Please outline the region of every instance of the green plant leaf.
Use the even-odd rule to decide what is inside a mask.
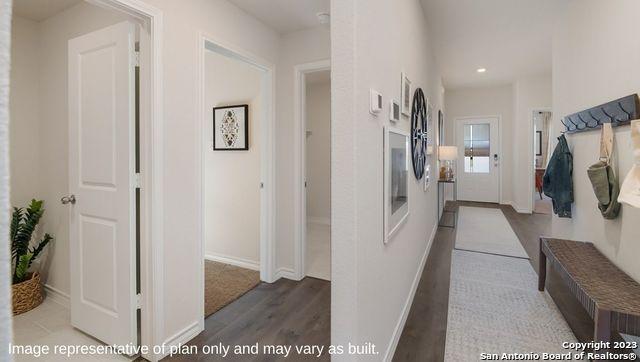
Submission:
[[[19,283],[27,279],[27,275],[28,269],[32,259],[33,255],[32,253],[27,253],[22,255],[19,260],[16,266],[15,276],[14,280],[14,284]]]
[[[49,234],[48,233],[44,235],[44,237],[39,243],[36,247],[31,249],[29,253],[33,254],[28,266],[30,267],[32,263],[38,256],[44,248],[49,242],[53,240],[53,237]]]

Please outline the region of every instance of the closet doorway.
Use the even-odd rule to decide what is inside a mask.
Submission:
[[[296,270],[297,278],[311,277],[326,280],[331,280],[331,87],[331,75],[328,61],[296,66],[297,89],[296,98],[299,133],[299,160],[300,170],[298,174],[300,186],[299,191],[299,210],[297,214],[298,238],[296,258]]]
[[[548,160],[550,156],[549,146],[550,128],[552,114],[550,110],[533,110],[532,115],[533,153],[533,174],[532,178],[534,186],[532,190],[533,192],[532,212],[540,214],[552,214],[552,202],[550,198],[544,194],[542,189],[543,185],[543,178]]]

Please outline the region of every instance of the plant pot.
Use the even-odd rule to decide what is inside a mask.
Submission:
[[[40,276],[38,272],[31,274],[31,278],[25,281],[12,285],[12,297],[13,315],[21,314],[31,310],[41,304],[44,298]]]

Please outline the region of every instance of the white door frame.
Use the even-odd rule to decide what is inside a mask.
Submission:
[[[504,158],[504,154],[502,138],[502,115],[483,115],[481,116],[470,116],[458,117],[454,118],[454,124],[453,141],[455,145],[458,145],[458,139],[457,126],[459,121],[462,121],[476,119],[483,119],[492,118],[497,119],[498,123],[498,145],[500,152],[499,156],[498,179],[498,186],[499,204],[504,204],[505,202],[503,197],[502,178],[503,174]],[[464,172],[459,170],[458,163],[456,163],[456,178],[458,178],[459,172]]]
[[[140,344],[151,346],[163,344],[164,332],[163,278],[164,272],[164,204],[163,181],[164,166],[163,89],[163,12],[157,8],[139,0],[85,0],[98,6],[118,11],[140,20],[144,28],[148,30],[149,36],[141,32],[141,69],[147,68],[149,72],[141,72],[141,87],[149,92],[141,92],[141,120],[140,124],[141,180],[140,228],[141,232],[140,248],[141,307]],[[156,355],[151,347],[149,353],[142,356],[151,361],[156,361],[163,357],[160,353]]]
[[[295,237],[294,252],[294,279],[299,280],[303,279],[306,275],[305,263],[306,247],[306,192],[305,188],[306,170],[306,102],[305,98],[306,82],[306,74],[321,71],[331,70],[331,61],[327,59],[314,62],[299,64],[294,69],[294,145],[296,152],[294,152],[294,222],[295,226],[294,233]]]
[[[205,211],[204,190],[205,152],[208,148],[203,146],[209,144],[204,128],[205,122],[209,122],[205,108],[205,55],[207,51],[214,51],[219,54],[247,63],[263,71],[262,91],[265,96],[264,108],[261,125],[261,183],[263,187],[261,194],[260,239],[260,279],[269,283],[274,282],[277,278],[274,272],[275,264],[275,162],[275,65],[251,53],[233,45],[229,45],[201,31],[198,36],[198,110],[196,144],[199,159],[197,163],[199,168],[197,179],[200,184],[198,188],[200,206],[198,212],[198,220],[200,232],[200,251],[199,260],[201,271],[198,276],[200,288],[199,295],[200,310],[204,310],[204,270],[205,248],[205,226],[204,219]],[[204,330],[204,314],[199,323]]]
[[[533,162],[535,142],[534,144],[534,125],[534,112],[552,112],[552,109],[548,107],[537,107],[531,109],[529,113],[528,146],[530,147],[526,148],[529,150],[527,155],[529,162]],[[534,185],[535,171],[535,163],[530,163],[527,171],[529,175],[528,189],[531,193],[526,210],[529,214],[533,213],[534,209],[536,193],[534,190],[535,184]],[[547,159],[549,156],[547,154]]]

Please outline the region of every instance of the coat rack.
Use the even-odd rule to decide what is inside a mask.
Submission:
[[[637,93],[585,110],[567,116],[560,120],[566,129],[563,133],[574,133],[592,130],[601,128],[603,123],[611,123],[613,127],[629,125],[631,121],[640,118],[640,100]]]

